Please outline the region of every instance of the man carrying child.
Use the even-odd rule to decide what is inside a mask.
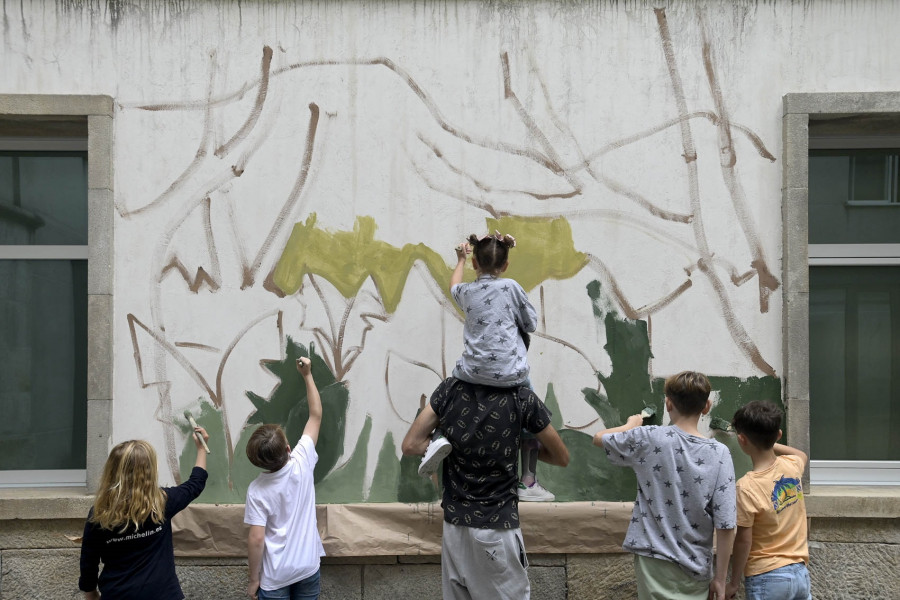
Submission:
[[[535,434],[541,444],[538,459],[564,467],[569,461],[568,451],[550,421],[550,413],[532,390],[526,387],[499,388],[471,383],[451,377],[441,383],[411,426],[402,443],[404,455],[424,455],[433,431],[438,425],[452,446],[451,452],[441,464],[443,489],[442,586],[444,600],[527,600],[530,595],[526,555],[520,527],[518,509],[518,457],[523,429]]]

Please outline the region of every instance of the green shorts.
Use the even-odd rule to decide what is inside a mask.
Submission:
[[[634,560],[639,600],[708,600],[710,581],[699,581],[691,577],[676,563],[665,560],[652,558],[635,554]]]

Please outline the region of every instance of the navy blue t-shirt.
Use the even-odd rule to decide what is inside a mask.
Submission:
[[[174,553],[172,538],[171,518],[185,508],[203,491],[208,475],[201,467],[194,467],[188,480],[177,487],[163,488],[166,494],[165,517],[162,523],[156,524],[149,519],[136,530],[132,526],[123,533],[103,529],[98,524],[89,522],[94,509],[89,514],[84,531],[81,551],[79,589],[83,591],[93,591],[99,588],[103,600],[182,600],[184,596],[175,572]],[[102,572],[98,573],[100,561],[103,565]]]

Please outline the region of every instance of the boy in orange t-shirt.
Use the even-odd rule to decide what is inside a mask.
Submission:
[[[740,408],[735,414],[732,421],[741,448],[752,460],[754,469],[737,481],[737,530],[732,557],[732,575],[725,592],[725,599],[735,598],[743,574],[747,600],[812,600],[808,568],[807,519],[801,480],[808,456],[800,450],[775,442],[781,437],[782,409],[769,402],[754,401]]]

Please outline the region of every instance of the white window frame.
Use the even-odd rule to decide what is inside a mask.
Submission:
[[[0,488],[23,487],[84,487],[87,483],[87,469],[46,470],[0,470]],[[89,256],[89,245],[0,245],[0,260],[87,260]],[[0,137],[0,151],[88,151],[88,142],[87,138],[13,137]]]
[[[900,485],[900,461],[880,461],[820,460],[810,459],[810,484],[815,485],[864,485],[869,486]],[[808,266],[900,266],[900,243],[894,244],[808,244]],[[817,136],[809,138],[809,149],[837,149],[900,148],[900,136],[854,136]],[[855,206],[873,204],[884,207],[884,203],[852,202]]]

